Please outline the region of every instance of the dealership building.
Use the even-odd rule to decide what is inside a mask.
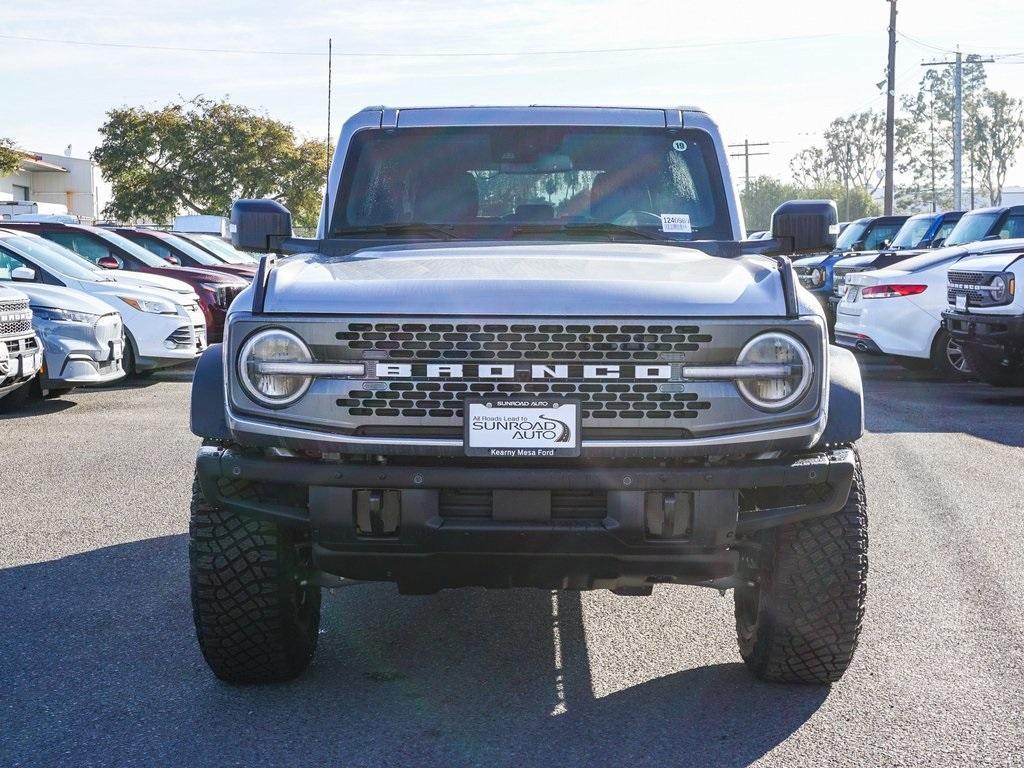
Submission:
[[[109,185],[104,181],[97,165],[91,159],[39,152],[25,151],[25,157],[12,175],[0,176],[0,218],[5,210],[23,212],[26,206],[35,203],[39,213],[69,213],[89,221],[98,219],[102,210],[109,200]]]

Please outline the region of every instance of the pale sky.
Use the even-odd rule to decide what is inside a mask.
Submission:
[[[397,106],[487,104],[701,105],[714,116],[730,142],[771,142],[768,156],[751,158],[751,172],[787,177],[790,156],[813,141],[834,117],[870,107],[884,109],[884,94],[875,86],[884,76],[888,3],[884,0],[667,2],[615,0],[576,1],[412,0],[325,3],[318,0],[198,0],[152,1],[8,0],[0,12],[0,51],[5,65],[0,95],[0,133],[30,150],[60,152],[70,143],[76,156],[84,155],[99,142],[97,131],[108,109],[124,105],[156,107],[182,96],[228,97],[293,124],[302,135],[326,135],[326,53],[328,36],[334,39],[333,133],[350,113],[370,104]],[[988,66],[990,86],[1024,98],[1024,4],[1017,0],[984,0],[970,5],[950,0],[899,0],[898,30],[928,45],[984,54],[1023,53]],[[901,38],[897,58],[898,93],[912,92],[923,71],[920,62],[947,54]],[[4,35],[133,45],[244,50],[252,53],[187,52],[79,45],[8,39]],[[536,51],[657,47],[663,50],[532,56]],[[510,53],[499,57],[404,57],[397,54],[462,54],[479,52]],[[1009,175],[1008,184],[1024,185],[1023,156]],[[269,55],[267,51],[321,53],[325,55]],[[735,175],[742,174],[742,160],[733,160]]]

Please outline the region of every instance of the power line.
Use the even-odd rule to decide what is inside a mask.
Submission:
[[[762,38],[733,41],[608,48],[519,51],[474,51],[466,52],[452,51],[430,52],[335,52],[334,57],[359,58],[452,58],[578,55],[618,53],[649,52],[741,46],[783,42],[790,42],[831,38],[848,34],[835,32],[808,35]],[[0,34],[0,39],[80,46],[117,48],[173,52],[306,57],[326,57],[326,53],[319,51],[239,49],[167,46],[119,42],[105,42]]]
[[[730,144],[727,148],[742,148],[743,152],[733,153],[728,156],[733,157],[744,157],[744,162],[745,172],[744,191],[749,190],[750,172],[750,156],[764,156],[770,154],[769,152],[750,152],[751,147],[768,147],[772,142],[763,142],[753,143],[746,139],[742,144]]]

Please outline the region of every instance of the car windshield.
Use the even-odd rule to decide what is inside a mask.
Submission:
[[[194,235],[189,235],[188,239],[196,241],[199,245],[212,251],[216,257],[227,263],[234,264],[251,264],[254,260],[246,254],[237,250],[232,246],[220,238],[213,235],[198,234]]]
[[[969,213],[963,216],[950,233],[946,240],[946,246],[959,245],[971,243],[982,239],[987,236],[991,228],[999,217],[999,212],[988,212],[986,213]]]
[[[170,265],[164,260],[128,239],[116,233],[99,228],[91,228],[90,231],[109,243],[123,250],[147,266],[157,268],[165,268]]]
[[[856,221],[849,224],[842,232],[838,238],[836,243],[835,250],[840,251],[851,250],[854,245],[861,239],[870,222],[869,220],[866,221]]]
[[[183,238],[172,235],[165,235],[159,239],[168,245],[180,251],[198,263],[205,266],[217,266],[223,263],[222,261]]]
[[[890,247],[893,249],[904,249],[915,248],[927,234],[933,221],[933,216],[916,216],[907,220],[896,235],[893,240]]]
[[[690,130],[536,126],[507,127],[411,128],[392,131],[372,130],[357,133],[350,148],[331,219],[331,235],[353,234],[353,230],[415,229],[414,225],[432,225],[437,232],[448,231],[469,239],[490,238],[502,231],[601,233],[624,227],[641,231],[644,238],[733,240],[729,211],[712,141],[706,133]]]
[[[109,280],[100,269],[92,266],[82,258],[71,252],[32,236],[3,238],[2,243],[16,253],[39,264],[41,267],[74,279],[91,282],[104,281]]]

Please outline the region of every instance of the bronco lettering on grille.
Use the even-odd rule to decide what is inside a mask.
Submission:
[[[672,380],[672,367],[668,365],[639,365],[597,364],[575,365],[558,364],[554,365],[490,364],[438,364],[376,363],[375,371],[377,378],[400,378],[461,380],[466,379],[484,379],[513,380],[518,379],[541,380],[553,379],[570,380],[604,380],[613,379]]]

